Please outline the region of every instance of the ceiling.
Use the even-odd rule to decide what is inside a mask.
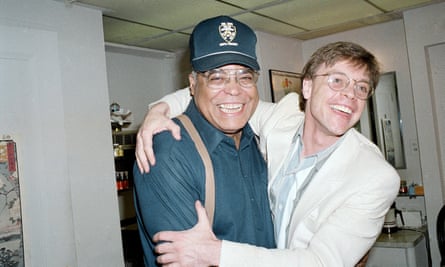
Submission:
[[[219,15],[229,15],[249,25],[256,31],[305,40],[374,24],[402,18],[402,12],[409,9],[444,1],[409,0],[269,0],[64,0],[70,4],[85,5],[103,10],[103,20],[105,41],[120,44],[173,52],[180,51],[187,49],[189,36],[194,26],[203,19]]]

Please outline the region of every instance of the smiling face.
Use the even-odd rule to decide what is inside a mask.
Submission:
[[[327,76],[315,76],[311,79],[305,79],[303,82],[303,95],[306,100],[305,116],[305,135],[310,134],[320,142],[326,145],[330,145],[340,138],[346,131],[354,126],[359,120],[366,104],[366,100],[361,100],[355,97],[354,92],[354,82],[351,82],[344,90],[338,91],[332,90],[328,85]],[[331,66],[321,65],[317,70],[315,74],[323,74],[335,72],[340,72],[346,74],[351,80],[362,81],[369,81],[369,75],[365,66],[358,67],[356,64],[352,64],[348,61],[342,60]]]
[[[256,85],[250,88],[242,88],[236,80],[235,75],[231,75],[230,80],[220,89],[213,89],[208,87],[207,80],[203,74],[196,74],[196,80],[192,73],[189,77],[191,93],[199,110],[207,120],[212,125],[226,134],[234,137],[235,141],[239,140],[242,128],[244,127],[257,107],[259,99],[258,93]],[[239,65],[226,65],[219,68],[225,70],[246,69],[246,67]]]

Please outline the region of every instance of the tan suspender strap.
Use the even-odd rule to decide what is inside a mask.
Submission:
[[[191,121],[187,115],[183,114],[177,117],[182,123],[194,142],[197,149],[201,157],[205,167],[206,178],[205,181],[206,185],[205,192],[205,208],[209,217],[210,225],[213,225],[214,212],[215,204],[215,190],[214,179],[213,166],[207,150],[199,134]]]

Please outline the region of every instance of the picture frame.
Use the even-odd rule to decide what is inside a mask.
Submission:
[[[277,102],[283,97],[287,94],[291,92],[296,92],[298,93],[301,89],[301,82],[302,74],[298,73],[291,72],[271,69],[270,68],[269,72],[271,92],[271,96],[272,102]]]

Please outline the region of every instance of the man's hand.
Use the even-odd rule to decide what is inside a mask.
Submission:
[[[136,151],[136,159],[140,172],[149,172],[149,163],[154,166],[155,162],[155,156],[153,150],[153,136],[158,133],[166,130],[170,131],[175,139],[180,140],[180,127],[176,124],[168,117],[169,109],[168,105],[164,102],[160,102],[152,107],[147,113],[142,124],[139,129],[137,134]]]
[[[219,261],[222,241],[217,239],[212,230],[204,208],[199,201],[195,201],[195,206],[198,217],[198,222],[193,228],[183,231],[165,231],[157,233],[153,238],[154,242],[166,241],[155,246],[155,251],[161,255],[157,257],[157,261],[164,266],[215,266],[219,265]]]

